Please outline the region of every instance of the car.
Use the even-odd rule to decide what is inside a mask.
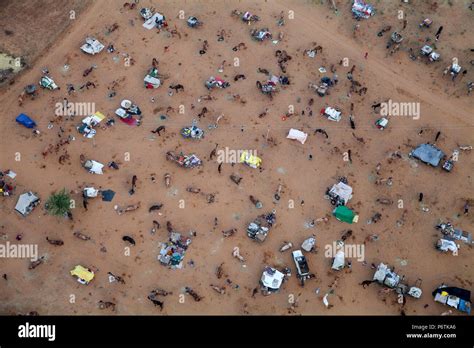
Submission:
[[[314,275],[309,273],[309,267],[306,259],[301,250],[296,250],[292,252],[292,256],[296,267],[297,273],[297,277],[300,281],[301,286],[304,286],[306,280],[314,277]]]

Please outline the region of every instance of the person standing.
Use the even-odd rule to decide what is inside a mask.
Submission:
[[[443,26],[440,26],[437,31],[435,35],[436,41],[438,41],[441,33],[443,29]]]

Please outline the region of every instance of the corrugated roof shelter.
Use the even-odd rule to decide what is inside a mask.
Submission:
[[[437,167],[442,159],[445,157],[445,154],[439,149],[435,146],[431,144],[421,144],[410,153],[410,157],[411,156],[418,159],[427,164]]]

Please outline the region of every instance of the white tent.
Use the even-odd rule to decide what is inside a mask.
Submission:
[[[329,120],[339,122],[341,118],[341,112],[331,107],[326,107],[324,112],[327,117]]]
[[[146,75],[144,79],[144,82],[148,84],[150,84],[155,88],[156,88],[160,87],[161,83],[160,79],[157,78],[150,75]]]
[[[82,121],[82,123],[86,124],[88,126],[93,127],[100,123],[101,121],[105,119],[105,117],[101,112],[97,112],[92,115],[85,117]]]
[[[94,55],[101,52],[104,48],[105,46],[97,40],[95,38],[89,37],[84,41],[86,42],[81,48],[82,51],[89,54]]]
[[[439,250],[447,252],[447,251],[451,251],[454,255],[458,253],[458,248],[455,242],[451,240],[445,239],[440,239],[438,242],[438,246]]]
[[[332,269],[337,270],[341,270],[345,265],[345,254],[343,250],[342,249],[337,251],[332,264]]]
[[[261,281],[264,286],[271,289],[278,290],[280,287],[282,283],[284,278],[284,274],[281,272],[273,268],[269,267],[266,267],[264,271],[261,278]]]
[[[291,129],[290,129],[289,133],[287,136],[288,139],[297,140],[302,144],[304,144],[308,136],[308,134],[293,128]]]
[[[149,30],[154,28],[155,26],[156,28],[156,23],[160,21],[164,21],[165,17],[161,14],[159,13],[155,13],[153,16],[144,22],[143,27]]]
[[[348,202],[352,197],[352,187],[342,182],[340,182],[332,186],[330,193],[330,194],[334,194],[334,195],[339,197],[344,200],[344,203],[347,204]]]
[[[302,243],[301,248],[306,251],[309,252],[313,249],[316,243],[316,239],[313,237],[311,237],[307,239]]]
[[[86,197],[97,197],[99,190],[98,190],[93,187],[88,187],[84,188],[84,193]]]
[[[28,215],[39,202],[40,201],[38,197],[33,194],[34,193],[30,191],[20,195],[17,203],[15,207],[15,210],[24,216]]]
[[[85,168],[89,170],[90,173],[99,174],[103,174],[102,167],[103,169],[104,165],[100,163],[93,160],[87,160],[84,165]]]

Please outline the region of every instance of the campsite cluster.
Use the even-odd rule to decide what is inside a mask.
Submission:
[[[67,148],[79,135],[89,140],[111,127],[146,127],[143,109],[132,100],[122,99],[111,118],[107,112],[93,111],[76,124],[76,134],[66,134],[61,125],[64,120],[75,121],[75,114],[67,97],[77,92],[73,83],[64,87],[65,97],[57,109],[57,120],[49,124],[48,128],[59,127],[58,142],[45,147],[41,155],[44,161],[49,161],[52,154],[58,154],[59,164],[78,160],[85,171],[95,175],[103,175],[105,171],[119,171],[122,163],[112,158],[107,164],[82,155],[77,159],[70,158]],[[300,116],[313,116],[314,104],[323,104],[318,114],[328,124],[342,123],[345,118],[357,143],[365,144],[365,139],[355,135],[357,126],[353,102],[347,112],[337,105],[325,105],[324,100],[335,86],[343,84],[349,86],[346,97],[355,99],[365,95],[368,89],[362,80],[362,74],[356,65],[347,66],[342,60],[318,69],[321,76],[318,81],[308,81],[308,92],[311,96]],[[196,231],[183,232],[174,227],[170,221],[162,222],[156,215],[164,219],[161,202],[150,202],[146,208],[153,217],[152,235],[165,228],[167,232],[167,239],[162,241],[156,257],[159,263],[175,272],[186,266],[193,267],[194,261],[184,259],[188,248],[192,248],[192,238],[198,237]],[[360,223],[357,204],[351,204],[354,190],[347,177],[340,177],[328,188],[320,201],[327,206],[328,214],[308,221],[308,229],[323,225],[334,218],[345,225]],[[390,161],[405,158],[426,164],[434,172],[438,166],[448,175],[455,175],[460,153],[470,154],[472,145],[459,145],[449,156],[435,144],[442,132],[438,132],[433,143],[420,143],[408,153],[393,152]],[[364,288],[374,282],[383,287],[383,292],[397,294],[402,314],[407,295],[419,299],[423,292],[420,278],[411,285],[393,267],[382,262],[370,265],[374,273],[373,278],[360,283]],[[272,59],[277,60],[280,71],[275,74],[264,68],[257,68],[264,77],[250,86],[273,102],[281,93],[292,88],[291,65],[292,53],[279,48]],[[271,32],[258,15],[247,11],[234,10],[228,15],[238,20],[241,29],[249,31],[249,39],[264,45],[276,45],[285,38],[286,13],[277,17],[276,24],[282,30],[277,34]],[[308,234],[300,245],[286,240],[278,250],[282,253],[290,251],[296,278],[302,286],[318,277],[309,268],[308,261],[317,251],[316,234]],[[264,243],[277,222],[278,210],[265,208],[262,201],[249,192],[249,201],[260,212],[250,221],[245,222],[246,235],[257,243]],[[450,221],[440,221],[433,229],[440,232],[434,247],[440,252],[457,255],[462,244],[473,245],[471,233],[460,229]],[[33,191],[15,192],[16,173],[5,169],[0,176],[0,191],[7,200],[9,196],[17,196],[16,212],[26,218],[40,203],[40,197]],[[259,293],[266,296],[279,292],[285,282],[291,281],[292,266],[279,267],[274,265],[251,265],[262,268],[261,276],[252,292],[252,298]],[[169,97],[185,91],[187,84],[165,82],[171,79],[169,73],[161,70],[158,58],[154,58],[143,75],[143,90],[163,89],[167,83]],[[180,38],[182,34],[173,28],[167,17],[153,8],[138,8],[136,3],[124,3],[123,8],[128,11],[138,11],[144,23],[138,30],[155,30],[168,32],[172,38]],[[219,76],[211,76],[200,82],[206,92],[197,99],[208,104],[199,110],[198,119],[206,116],[219,90],[232,90],[233,84],[248,79],[244,74],[237,74],[229,81]],[[431,290],[434,300],[470,314],[470,291],[445,283]],[[44,68],[38,84],[25,85],[18,98],[18,104],[32,103],[47,93],[59,93],[60,88],[47,68]],[[206,160],[197,154],[169,148],[160,150],[163,162],[168,161],[182,170],[182,175],[206,165]],[[336,242],[330,269],[335,274],[351,271],[352,263],[348,259],[346,244],[351,240],[353,231],[347,228]],[[218,123],[226,116],[218,115],[208,129],[198,126],[198,120],[193,120],[192,124],[183,124],[179,132],[184,141],[196,142],[208,141],[213,129],[227,126]],[[71,195],[64,190],[54,193],[46,202],[45,208],[48,213],[73,220],[73,212],[81,209],[70,209]],[[76,214],[86,213],[91,200],[100,198],[106,202],[112,202],[116,193],[112,190],[89,185],[81,188],[82,211]],[[249,150],[243,150],[231,161],[232,167],[240,165],[263,175],[264,158]],[[113,53],[117,49],[111,44],[106,45],[94,37],[87,37],[80,49],[83,53],[93,56]],[[329,128],[316,128],[309,134],[304,130],[288,127],[287,139],[304,144],[310,136],[329,138]],[[69,271],[80,283],[86,285],[93,281],[97,272],[93,265],[77,264]],[[353,0],[352,12],[355,21],[368,20],[377,13],[372,6],[361,0]],[[419,57],[411,49],[410,54],[415,59],[425,59],[432,64],[437,64],[441,56],[435,49],[434,42],[428,42],[420,48]],[[395,31],[386,27],[377,34],[391,33],[386,47],[393,56],[404,43],[403,30]],[[22,113],[15,118],[19,124],[32,130],[34,137],[40,138],[45,130],[38,126],[35,116]],[[171,291],[156,287],[146,295],[150,302],[162,310]],[[174,178],[169,171],[158,175],[153,173],[150,180],[170,190]],[[390,125],[390,114],[381,113],[371,125],[374,132],[385,131]],[[454,61],[443,71],[454,80],[466,74],[459,61]],[[381,176],[382,164],[378,162],[375,166],[376,179],[373,183],[379,187],[392,186],[393,178]],[[144,206],[139,202],[113,206],[117,215],[128,214]],[[312,41],[303,52],[305,59],[313,59],[323,52],[323,47]],[[204,196],[208,205],[216,202],[216,194],[203,192],[200,188],[190,185],[185,189],[189,193]],[[196,14],[186,19],[187,30],[199,30],[205,25]],[[226,293],[226,285],[235,289],[240,286],[228,279],[225,285],[208,284],[216,293],[222,295]],[[217,144],[207,162],[211,163],[217,158],[216,176],[221,174],[223,161],[219,159]],[[188,285],[183,291],[198,303],[203,297]],[[149,131],[155,136],[167,135],[171,130],[163,125]],[[100,309],[115,309],[116,303],[100,299],[97,304]],[[132,198],[137,190],[137,175],[132,176],[128,193]],[[247,268],[245,257],[235,247],[231,255]],[[377,204],[390,206],[396,204],[391,198],[381,196],[376,199]],[[132,235],[121,235],[124,245],[132,247],[137,243]],[[271,197],[276,206],[281,199],[283,188],[281,184]],[[239,230],[233,227],[222,231],[222,238],[232,238]],[[428,30],[434,21],[426,17],[420,24],[420,30]],[[228,179],[240,189],[242,177],[234,173]],[[122,277],[108,272],[109,282],[126,283]],[[321,298],[325,306],[330,309],[329,297],[333,293],[329,289]],[[375,101],[371,107],[375,112],[386,106],[386,101]],[[375,225],[382,217],[377,211],[366,223]],[[84,241],[91,240],[87,234],[75,230],[74,236]],[[231,99],[244,105],[247,101],[238,94],[230,94]],[[281,116],[282,120],[290,120],[297,115],[294,109]],[[48,243],[57,247],[65,245],[61,239],[47,239]],[[225,278],[222,264],[216,268],[217,279]],[[206,55],[210,47],[205,39],[199,54]],[[247,48],[245,41],[231,48],[236,52]],[[461,213],[467,216],[472,202],[467,200]],[[86,78],[94,69],[100,74],[100,69],[93,65],[82,74]],[[30,270],[43,264],[43,258],[30,263]],[[96,88],[94,82],[88,81],[78,89]],[[218,33],[217,41],[223,41],[229,34],[224,32]],[[114,87],[110,85],[108,98],[113,98],[116,94]],[[472,91],[474,84],[466,81],[468,96]],[[343,155],[352,163],[352,154],[350,149]],[[265,120],[268,113],[266,108],[257,118]],[[367,240],[368,244],[378,239],[374,234]],[[124,57],[129,64],[134,65],[133,57]],[[344,78],[338,76],[338,71],[347,70]],[[435,35],[436,43],[440,38],[442,28]],[[421,205],[424,198],[421,192],[417,195]],[[117,29],[118,24],[107,29],[111,32]],[[217,71],[224,71],[225,60]],[[403,215],[398,222],[401,227],[404,223]],[[267,133],[266,142],[270,144],[272,140]],[[469,248],[462,247],[462,252],[470,252]],[[162,114],[160,119],[165,120],[168,115]],[[40,94],[37,85],[45,91]],[[214,222],[216,227],[219,221],[217,216]]]

